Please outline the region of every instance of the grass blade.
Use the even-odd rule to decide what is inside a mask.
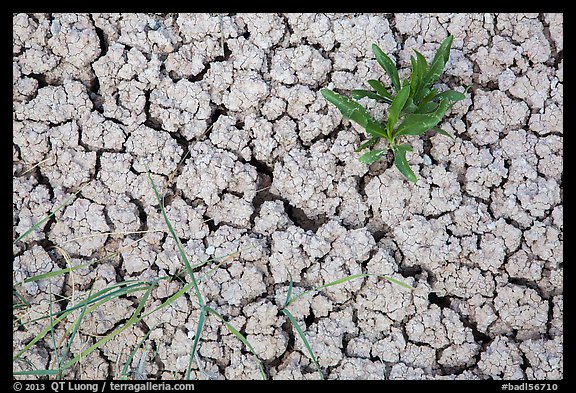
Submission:
[[[371,276],[375,276],[383,278],[388,281],[403,287],[407,289],[413,290],[414,288],[408,284],[405,283],[396,279],[386,276],[377,274],[368,274]]]
[[[186,379],[190,380],[191,369],[192,365],[192,361],[195,357],[196,351],[200,336],[202,332],[206,314],[206,307],[202,307],[197,327],[190,357],[187,370]]]
[[[18,237],[13,243],[14,244],[21,240],[27,236],[33,231],[35,230],[48,220],[55,214],[65,206],[72,200],[76,197],[76,196],[82,189],[78,190],[75,193],[65,200],[58,206],[54,209],[38,222]]]
[[[149,179],[159,204],[162,211],[162,215],[178,249],[180,256],[183,260],[193,285],[201,312],[200,313],[200,318],[198,322],[198,326],[196,329],[196,335],[194,338],[194,342],[188,363],[188,369],[186,373],[186,379],[190,380],[190,373],[192,369],[192,361],[194,358],[204,323],[204,319],[206,315],[205,305],[195,276],[187,256],[173,227],[164,208],[164,203],[157,190],[149,170],[147,166],[146,169]]]
[[[15,286],[20,285],[23,283],[28,283],[68,273],[97,263],[112,257],[119,254],[122,250],[129,247],[142,240],[144,238],[141,238],[119,249],[113,253],[111,253],[99,259],[79,265],[57,270],[27,278],[22,282],[14,284]]]
[[[132,361],[137,351],[143,344],[157,325],[156,323],[149,331],[148,331],[142,339],[136,346],[131,353],[128,358],[124,365],[124,366],[121,372],[121,379],[123,380],[127,380],[128,378],[128,368]]]
[[[194,266],[201,266],[213,261],[219,261],[214,267],[204,274],[198,278],[197,282],[201,282],[205,279],[209,278],[216,273],[216,269],[217,271],[223,263],[225,263],[228,258],[237,254],[239,255],[243,250],[249,249],[249,247],[247,247],[247,248],[235,251],[231,253],[225,255],[221,257],[214,257],[206,261],[200,263]]]
[[[161,304],[152,310],[146,313],[142,316],[143,319],[156,312],[163,308],[167,307],[191,289],[193,288],[193,283],[189,283],[168,298],[165,302]]]
[[[127,288],[124,292],[116,291],[111,294],[113,295],[105,296],[101,296],[95,299],[88,298],[75,306],[57,313],[54,316],[54,320],[50,323],[27,344],[17,354],[13,356],[13,361],[18,359],[36,343],[48,334],[54,325],[62,321],[76,309],[86,304],[96,303],[88,309],[87,314],[106,302],[116,297],[141,290],[140,288],[128,290]],[[97,295],[110,290],[125,283],[118,283],[109,288],[106,288],[98,292]],[[32,320],[35,321],[47,318],[46,316]],[[98,299],[102,299],[99,302]]]
[[[88,304],[86,303],[82,309],[81,315],[78,318],[73,331],[70,336],[67,347],[62,355],[58,364],[58,368],[61,372],[62,370],[62,361],[67,358],[67,357],[70,352],[71,347],[74,339],[79,329],[81,322],[86,314],[86,312]]]
[[[218,312],[206,305],[205,309],[214,315],[224,323],[230,332],[236,336],[239,340],[247,346],[256,358],[259,364],[260,372],[263,378],[263,381],[267,379],[265,371],[264,371],[262,363],[253,347],[244,335],[243,335],[223,318]]]
[[[153,188],[156,197],[160,206],[162,214],[170,232],[178,248],[179,253],[185,265],[194,286],[197,298],[201,308],[205,307],[204,306],[204,301],[197,284],[195,276],[189,261],[184,251],[179,239],[174,230],[167,216],[164,206],[164,204],[159,194],[154,182],[147,167],[147,174]]]
[[[56,359],[56,363],[61,364],[61,359],[63,358],[59,357],[58,350],[58,346],[57,346],[55,337],[54,328],[57,324],[58,323],[53,323],[53,309],[52,311],[53,305],[52,296],[52,292],[51,288],[52,288],[51,282],[50,281],[49,290],[49,310],[50,326],[51,326],[50,330],[53,348],[54,348],[54,358]],[[61,372],[60,368],[58,371]]]
[[[91,352],[100,347],[110,340],[118,335],[141,320],[139,316],[153,289],[155,285],[149,283],[149,287],[143,295],[137,307],[128,321],[122,326],[115,330],[111,333],[105,336],[90,347],[82,352],[78,355],[66,363],[63,368],[65,369],[69,368],[74,365],[77,361],[86,356]]]
[[[23,283],[28,283],[36,281],[43,279],[49,278],[68,273],[81,268],[86,267],[96,262],[89,262],[83,264],[72,267],[57,270],[31,277],[30,277],[19,283],[14,284],[16,285],[20,285]]]
[[[17,298],[20,303],[14,303],[13,301],[13,310],[30,307],[30,304],[25,298],[22,294],[20,294],[16,288],[13,288],[13,295]]]
[[[289,282],[289,287],[287,292],[287,296],[285,301],[283,307],[285,307],[289,304],[291,295],[292,294],[293,284],[293,278],[290,271],[286,268],[286,270],[289,276],[290,281]]]
[[[338,279],[336,280],[320,286],[315,289],[320,289],[336,285],[341,284],[354,279],[369,276],[369,274],[354,274],[356,275],[352,275]]]
[[[357,274],[353,275],[344,277],[323,285],[319,286],[307,291],[301,293],[293,298],[292,299],[289,303],[285,305],[285,307],[291,304],[297,299],[300,297],[327,287],[340,284],[354,279],[368,276],[370,274]]]
[[[316,357],[304,333],[294,317],[287,308],[283,308],[281,311],[286,315],[299,335],[312,359],[317,371],[319,374],[321,379],[323,380],[324,376],[317,361]]]
[[[354,279],[372,276],[379,277],[383,278],[393,283],[397,284],[401,286],[409,289],[413,289],[410,285],[384,275],[376,274],[363,273],[359,274],[356,274],[344,277],[320,286],[314,288],[301,293],[291,299],[284,307],[287,307],[300,297],[319,290],[328,287],[336,285],[341,284]]]
[[[111,300],[117,297],[139,291],[145,289],[137,287],[149,285],[147,282],[142,282],[138,281],[134,284],[128,285],[124,288],[120,288],[108,294],[106,292],[110,291],[116,287],[126,283],[124,282],[118,283],[115,285],[106,288],[96,293],[95,297],[93,298],[88,297],[87,299],[71,307],[61,311],[54,315],[58,317],[62,315],[67,315],[73,311],[82,307],[86,304],[90,304],[100,302],[98,301],[105,300],[100,305],[107,301]],[[37,321],[47,317],[40,317],[32,321]]]
[[[59,371],[57,370],[47,370],[43,369],[45,370],[39,370],[19,371],[13,371],[13,375],[32,376],[56,375],[57,375]]]

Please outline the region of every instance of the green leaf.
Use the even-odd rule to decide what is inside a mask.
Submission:
[[[434,100],[438,100],[447,99],[455,102],[458,101],[464,100],[466,97],[464,93],[453,90],[448,90],[437,94],[434,98]]]
[[[396,91],[400,91],[401,87],[398,72],[395,64],[376,44],[372,44],[372,49],[375,55],[376,60],[389,76],[391,80],[393,86]]]
[[[320,90],[325,99],[337,107],[345,118],[354,121],[366,129],[368,133],[374,136],[382,137],[386,136],[386,130],[374,119],[370,115],[364,107],[358,103],[340,94],[325,88]]]
[[[423,85],[422,82],[428,68],[428,65],[426,60],[424,56],[419,52],[415,50],[416,56],[416,70],[418,78],[418,87],[420,87]]]
[[[434,102],[427,102],[429,103],[422,104],[413,112],[416,114],[427,114],[435,112],[439,105],[438,103]]]
[[[412,146],[408,144],[403,144],[399,145],[395,145],[393,148],[394,154],[394,163],[397,168],[408,180],[412,182],[416,182],[416,177],[414,173],[411,169],[407,161],[406,156],[406,152],[413,150]]]
[[[340,278],[340,279],[335,280],[328,283],[315,288],[316,290],[324,288],[331,286],[338,285],[357,278],[370,276],[368,274],[362,273],[360,274],[356,274]]]
[[[430,91],[426,86],[422,85],[418,88],[418,89],[416,93],[413,98],[413,100],[418,108],[419,106],[420,108],[423,99],[428,96]]]
[[[389,281],[402,286],[409,289],[413,289],[410,285],[383,275],[362,273],[363,274],[356,274],[344,277],[306,291],[299,294],[292,298],[289,302],[286,307],[294,302],[299,298],[306,295],[324,288],[332,286],[341,284],[354,279],[372,276],[381,277]]]
[[[399,118],[399,116],[410,94],[410,86],[404,86],[398,93],[392,102],[389,109],[389,113],[387,123],[387,129],[391,131],[396,124]]]
[[[426,83],[430,85],[436,82],[439,78],[449,58],[450,53],[450,49],[453,41],[453,36],[450,35],[442,42],[436,53],[429,69],[425,77]]]
[[[359,156],[359,161],[365,164],[371,164],[379,159],[387,150],[388,149],[383,149],[385,150],[378,150],[370,151],[364,154],[360,157]]]
[[[129,319],[120,327],[114,330],[110,333],[102,338],[91,346],[78,354],[62,366],[62,369],[67,369],[73,366],[77,362],[81,359],[85,358],[90,353],[115,337],[141,320],[140,314],[146,303],[148,298],[153,290],[154,286],[150,284],[148,288],[140,300],[138,305]]]
[[[429,90],[428,89],[428,94],[424,97],[421,103],[421,104],[426,103],[432,100],[438,94],[438,90],[433,88]]]
[[[20,235],[17,239],[13,241],[13,245],[14,244],[21,240],[39,227],[47,221],[60,210],[72,201],[82,189],[80,189],[73,194],[65,200],[59,205],[50,212],[43,218],[30,228]]]
[[[351,94],[354,99],[360,99],[366,97],[373,99],[380,102],[385,102],[389,103],[389,100],[372,91],[367,90],[357,89],[358,90],[353,90],[352,89]]]
[[[433,61],[441,57],[443,60],[443,67],[448,62],[450,53],[451,46],[454,38],[451,34],[449,36],[445,38],[443,42],[441,44],[436,53]]]
[[[201,312],[199,318],[197,328],[194,339],[192,348],[189,359],[186,376],[186,380],[190,380],[190,377],[192,365],[192,361],[194,358],[199,341],[200,335],[201,335],[205,319],[207,306],[201,307]]]
[[[81,323],[86,314],[88,303],[85,303],[83,307],[79,318],[78,318],[73,331],[70,336],[70,338],[68,342],[68,344],[63,354],[59,360],[59,361],[58,367],[61,371],[62,361],[67,358],[71,348],[74,339],[77,333]],[[91,295],[92,290],[91,288],[90,293]]]
[[[13,296],[16,296],[18,300],[21,303],[13,303],[13,310],[29,307],[31,305],[30,304],[23,295],[20,294],[16,288],[13,288]]]
[[[445,63],[442,57],[436,57],[433,61],[428,71],[425,76],[425,85],[431,85],[437,81],[442,73],[445,67]]]
[[[129,371],[128,370],[128,369],[131,364],[132,360],[136,354],[137,350],[143,345],[145,341],[155,328],[158,323],[156,323],[153,327],[149,329],[149,330],[141,340],[135,347],[132,351],[125,363],[121,372],[121,379],[123,380],[127,380]]]
[[[377,80],[372,79],[367,81],[368,84],[381,96],[385,98],[389,99],[390,103],[393,99],[393,97],[382,84],[382,83]]]
[[[377,275],[372,274],[370,275],[381,277],[393,283],[408,289],[413,290],[415,289],[411,286],[401,281],[385,276],[376,274]]]
[[[411,94],[412,98],[416,93],[416,90],[419,83],[418,71],[417,70],[418,67],[416,58],[415,58],[412,54],[410,58],[411,66],[411,73],[410,80]]]
[[[419,101],[418,106],[418,107],[415,112],[420,113],[426,113],[432,111],[436,108],[436,104],[431,110],[424,110],[428,108],[427,105],[434,98],[438,92],[437,89],[433,89],[423,88],[421,90],[423,98]]]
[[[258,363],[261,376],[263,380],[267,379],[262,363],[256,352],[254,348],[244,335],[241,333],[223,318],[223,316],[209,306],[205,306],[205,310],[211,313],[217,317],[221,321],[222,321],[230,332],[243,343],[246,345],[255,357]]]
[[[372,146],[378,142],[379,138],[375,137],[372,137],[360,145],[355,151],[355,152],[359,152],[364,149]]]
[[[454,138],[451,134],[444,130],[438,127],[433,127],[432,130],[438,133],[446,136],[452,138],[450,139],[454,139]]]
[[[372,118],[370,118],[365,128],[368,133],[374,137],[378,137],[378,138],[386,136],[387,132],[386,133],[386,128],[380,123]]]
[[[317,371],[319,374],[321,379],[323,380],[324,376],[322,372],[312,349],[303,331],[292,314],[291,314],[289,310],[284,307],[281,311],[286,315],[299,335],[312,359]]]
[[[365,108],[358,103],[340,94],[325,88],[320,90],[325,99],[337,107],[345,118],[352,120],[359,124],[363,127],[365,127],[368,121],[369,115]]]
[[[289,276],[290,281],[289,282],[289,287],[287,292],[287,296],[283,307],[285,307],[289,304],[292,292],[293,286],[293,279],[290,271],[286,268],[287,272]]]
[[[420,135],[422,134],[431,128],[436,126],[442,119],[446,111],[450,105],[448,100],[444,99],[440,103],[435,111],[430,113],[415,113],[406,115],[403,121],[398,127],[394,135],[394,139],[402,135]]]
[[[20,371],[13,371],[13,375],[36,376],[49,375],[57,375],[59,372],[59,370],[54,370],[38,369],[40,370]]]
[[[417,61],[418,67],[417,69],[420,77],[422,77],[427,69],[428,68],[428,64],[426,59],[419,51],[415,50],[414,51],[416,54]]]
[[[409,97],[402,111],[402,112],[407,113],[411,113],[415,112],[418,108],[414,103],[413,98]]]
[[[196,296],[198,299],[199,304],[201,308],[204,306],[204,301],[196,282],[196,279],[192,268],[181,243],[167,215],[165,210],[163,201],[159,193],[148,169],[148,167],[146,167],[148,178],[152,186],[155,195],[158,202],[159,203],[164,220],[177,246],[180,255],[185,265],[185,266],[195,288]]]

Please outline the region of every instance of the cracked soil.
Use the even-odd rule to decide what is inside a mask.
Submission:
[[[242,250],[224,263],[196,268],[197,275],[212,274],[199,285],[206,301],[252,342],[270,379],[315,379],[319,377],[303,343],[280,310],[286,296],[291,272],[295,294],[356,273],[383,274],[414,286],[413,292],[373,275],[301,297],[289,307],[305,334],[327,379],[562,379],[563,367],[563,14],[14,14],[13,19],[13,236],[14,240],[79,189],[77,197],[25,239],[13,244],[13,282],[117,254],[67,274],[24,284],[20,290],[31,307],[15,312],[14,349],[15,354],[45,327],[46,320],[34,320],[72,306],[90,293],[122,281],[184,276],[183,266],[147,177],[146,165],[165,200],[167,213],[192,263]],[[386,157],[368,167],[358,161],[354,150],[365,137],[363,130],[346,120],[318,92],[325,86],[347,93],[372,78],[391,85],[370,52],[375,42],[407,72],[414,48],[430,58],[447,34],[455,35],[451,55],[438,87],[472,86],[467,99],[456,104],[441,125],[456,138],[435,135],[413,140],[414,152],[407,157],[419,180],[409,184]],[[152,330],[130,365],[131,378],[184,379],[200,311],[191,292],[112,339],[81,360],[64,378],[97,379],[116,378],[137,343]],[[260,379],[256,359],[217,318],[207,318],[191,373],[195,379]],[[73,357],[125,323],[138,305],[137,297],[124,296],[100,306],[86,317],[69,352]],[[47,369],[54,365],[53,341],[48,335],[29,350],[24,361],[14,361],[14,370]],[[144,310],[153,309],[183,287],[181,280],[162,281],[151,293]],[[54,330],[59,338],[73,322],[67,320]],[[376,114],[380,105],[362,101]]]

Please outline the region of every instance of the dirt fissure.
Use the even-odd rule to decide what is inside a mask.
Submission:
[[[86,184],[106,184],[106,196],[93,190],[77,197],[89,202],[83,222],[61,225],[59,214],[49,219],[43,229],[44,240],[24,240],[13,250],[24,276],[44,273],[38,252],[47,252],[56,269],[67,267],[50,249],[59,245],[81,264],[125,244],[116,234],[99,246],[94,237],[58,245],[75,234],[118,230],[145,232],[159,210],[139,161],[144,156],[158,167],[153,171],[167,180],[165,205],[172,207],[177,222],[188,222],[190,235],[177,234],[192,258],[203,257],[213,244],[230,252],[249,239],[256,247],[222,266],[201,286],[208,299],[218,299],[217,307],[227,320],[241,319],[239,330],[267,357],[263,364],[268,378],[309,378],[318,375],[293,327],[278,310],[288,286],[285,266],[294,274],[296,288],[315,288],[354,273],[383,274],[413,283],[413,296],[396,287],[371,300],[368,280],[351,292],[332,285],[330,295],[299,299],[289,307],[305,331],[328,379],[492,378],[541,377],[553,379],[563,377],[561,339],[563,254],[556,251],[562,246],[563,171],[555,167],[562,154],[562,87],[562,19],[553,14],[266,14],[235,13],[229,14],[14,14],[14,108],[15,132],[13,158],[20,168],[29,169],[56,148],[56,164],[39,165],[29,176],[13,177],[17,229],[14,235],[55,197]],[[325,103],[317,91],[324,86],[347,94],[368,79],[388,80],[369,50],[375,41],[406,70],[412,47],[429,56],[448,33],[456,35],[443,82],[449,86],[473,85],[464,106],[455,105],[445,123],[455,140],[424,134],[407,160],[420,179],[416,184],[400,181],[390,153],[367,168],[358,165],[353,126],[343,131],[341,114]],[[182,264],[166,246],[170,233],[160,235],[137,233],[126,236],[134,241],[147,237],[133,249],[78,276],[77,291],[89,291],[95,283],[155,279],[154,274],[177,277]],[[150,335],[149,378],[185,377],[176,348],[189,347],[194,300],[189,293],[161,311],[181,330],[166,326]],[[208,329],[200,343],[209,378],[259,379],[249,350],[231,346]],[[79,124],[78,140],[68,141],[96,157],[90,163],[52,145],[52,133],[71,121]],[[99,349],[78,377],[105,379],[117,371],[109,345]],[[466,345],[420,336],[417,329],[450,324],[472,336]],[[83,122],[91,112],[123,130],[106,134],[105,147],[95,147]],[[169,283],[151,294],[153,304],[168,300],[177,289]],[[129,320],[125,310],[112,310],[110,334]],[[46,288],[41,282],[26,287],[30,299],[46,300]],[[410,344],[397,362],[386,361],[402,342]],[[143,320],[140,331],[125,344],[133,347],[150,326]],[[116,213],[110,202],[124,198],[128,208]],[[328,327],[340,340],[323,340],[320,329]],[[69,279],[53,293],[70,295]],[[144,128],[156,131],[137,140],[132,135]],[[192,52],[178,55],[186,42],[195,45]],[[189,85],[202,88],[191,96],[182,89]],[[206,129],[187,137],[188,127]],[[549,363],[539,361],[535,353],[545,353]],[[419,362],[409,361],[414,352],[421,351]],[[216,126],[230,121],[229,132]],[[32,326],[15,330],[22,337]],[[544,97],[532,94],[542,86]],[[551,82],[532,86],[533,80]],[[194,365],[194,377],[203,377]],[[516,256],[527,253],[526,262]]]

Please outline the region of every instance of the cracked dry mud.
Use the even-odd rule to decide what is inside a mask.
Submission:
[[[240,255],[221,265],[200,287],[207,301],[248,338],[263,361],[270,379],[318,379],[305,346],[279,310],[287,293],[290,269],[297,293],[357,272],[384,274],[414,286],[413,292],[376,277],[363,278],[304,296],[290,306],[328,379],[558,379],[563,377],[563,119],[563,23],[561,14],[16,14],[13,19],[13,239],[82,187],[79,197],[14,247],[13,282],[68,266],[57,246],[70,256],[70,265],[78,265],[120,250],[120,254],[64,276],[25,284],[22,293],[31,304],[24,322],[49,314],[50,292],[68,300],[53,303],[51,313],[70,306],[89,293],[121,281],[183,274],[183,266],[164,222],[146,174],[145,164],[166,200],[167,211],[192,263],[241,249]],[[416,140],[409,161],[418,176],[417,184],[407,183],[388,158],[368,167],[358,162],[355,150],[365,134],[324,100],[318,90],[325,86],[347,92],[372,78],[390,84],[370,52],[375,42],[407,71],[413,48],[430,58],[448,33],[455,37],[441,88],[473,84],[469,97],[453,107],[441,126],[457,137],[453,140],[437,134]],[[153,327],[149,340],[134,359],[132,367],[149,379],[184,379],[199,312],[190,293],[90,353],[65,378],[115,378],[136,344]],[[198,347],[203,373],[193,363],[192,378],[260,379],[255,357],[215,318],[209,316]],[[102,305],[85,319],[70,350],[74,356],[128,320],[138,301],[130,295]],[[53,344],[48,336],[25,355],[28,362],[14,362],[14,370],[45,369],[53,365]],[[161,281],[144,309],[151,310],[183,286],[181,281]],[[45,326],[37,320],[14,330],[14,352],[20,349]],[[214,267],[198,268],[199,276]],[[60,335],[70,324],[57,328]]]

